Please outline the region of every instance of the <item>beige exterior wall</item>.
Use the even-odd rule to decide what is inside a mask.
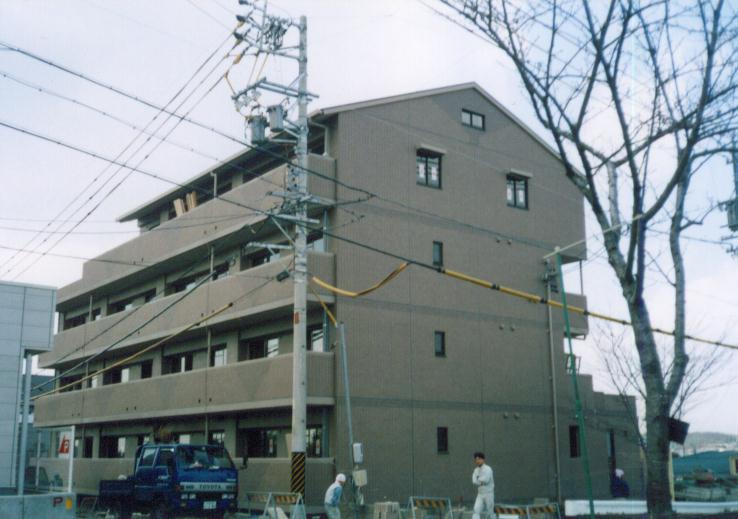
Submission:
[[[406,500],[409,495],[436,495],[471,501],[471,454],[483,449],[495,471],[497,500],[511,502],[556,497],[555,447],[560,448],[562,497],[583,496],[581,462],[569,455],[569,426],[575,424],[569,379],[565,370],[563,318],[557,310],[549,324],[547,307],[463,283],[418,266],[411,266],[390,284],[364,298],[352,299],[319,292],[346,327],[354,435],[364,446],[369,485],[365,490],[367,501]],[[102,367],[165,336],[244,294],[250,294],[203,327],[177,338],[140,360],[153,360],[153,378],[140,380],[140,369],[132,365],[130,382],[46,397],[37,404],[36,421],[43,424],[75,423],[94,438],[96,457],[101,435],[126,435],[130,442],[162,425],[205,442],[209,431],[225,431],[225,444],[236,457],[245,455],[247,430],[278,430],[280,446],[290,425],[292,280],[258,286],[281,271],[291,258],[251,268],[241,249],[249,241],[280,241],[275,229],[258,224],[249,231],[244,225],[264,221],[245,209],[215,199],[101,256],[106,259],[141,262],[145,267],[89,262],[81,280],[61,290],[59,308],[72,317],[94,308],[153,288],[160,292],[188,270],[200,268],[211,245],[217,247],[216,263],[235,256],[227,277],[206,283],[176,306],[136,331],[180,294],[169,295],[57,334],[54,351],[42,357],[41,366],[61,369],[109,346],[113,340],[127,337],[89,367]],[[310,176],[310,191],[326,200],[353,201],[366,195],[344,185],[366,189],[398,203],[375,198],[340,209],[329,208],[326,222],[332,234],[430,264],[433,241],[442,242],[445,267],[545,297],[543,254],[585,237],[583,200],[565,179],[557,158],[478,91],[472,88],[343,111],[320,120],[329,126],[330,157],[311,156],[310,167],[343,184]],[[321,456],[308,461],[308,502],[315,505],[336,471],[350,471],[343,382],[337,352],[309,354],[309,426],[321,430]],[[637,471],[637,452],[630,423],[617,398],[592,392],[590,379],[581,375],[596,495],[605,498],[609,482],[608,434],[614,433],[617,463],[629,464],[625,471]],[[400,261],[326,235],[324,252],[311,252],[307,270],[330,283],[352,290],[369,287],[397,267]],[[289,461],[278,448],[275,458],[252,458],[240,481],[244,490],[287,489]],[[285,170],[282,166],[225,194],[246,204],[267,208],[276,201],[265,194],[282,181]],[[442,187],[435,189],[416,184],[416,151],[421,148],[442,152]],[[244,340],[279,335],[279,354],[274,358],[238,361]],[[528,176],[529,209],[509,207],[506,201],[506,175],[512,172]],[[165,355],[193,352],[193,371],[161,376]],[[212,345],[226,345],[228,364],[208,369],[207,332]],[[237,218],[229,223],[208,223],[170,234],[164,231],[202,216]],[[485,131],[460,125],[461,108],[486,115]],[[325,322],[316,297],[309,292],[310,326]],[[587,317],[572,314],[572,332],[580,337],[588,332]],[[558,388],[559,437],[554,436],[552,388]],[[448,429],[448,452],[437,453],[437,428]],[[587,307],[578,287],[567,287],[570,305]],[[434,355],[434,335],[445,332],[445,356]],[[584,248],[568,252],[566,262],[584,259]],[[331,331],[325,344],[335,345],[336,333]],[[119,319],[113,333],[99,334]],[[311,208],[317,219],[323,209]]]

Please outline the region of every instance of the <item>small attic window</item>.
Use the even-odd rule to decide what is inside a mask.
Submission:
[[[481,130],[485,130],[485,115],[477,113],[466,109],[462,109],[461,116],[461,120],[463,125],[471,127],[477,129]]]

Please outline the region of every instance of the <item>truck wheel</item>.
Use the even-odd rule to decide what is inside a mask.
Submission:
[[[131,515],[130,511],[122,503],[117,503],[112,509],[112,516],[116,519],[131,519]]]

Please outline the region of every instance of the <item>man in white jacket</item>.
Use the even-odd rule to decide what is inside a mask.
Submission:
[[[340,472],[336,477],[336,478],[333,484],[329,486],[326,492],[324,500],[324,505],[328,519],[340,519],[341,517],[339,505],[341,498],[344,483],[346,482],[346,476]]]
[[[494,518],[494,483],[493,472],[490,466],[486,465],[485,455],[481,452],[474,452],[474,462],[476,466],[473,472],[472,479],[473,484],[477,487],[477,495],[474,506],[473,512],[473,519],[480,519],[480,513],[485,512],[490,518]]]

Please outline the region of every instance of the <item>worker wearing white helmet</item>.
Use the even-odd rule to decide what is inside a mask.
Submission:
[[[341,516],[339,506],[342,494],[343,485],[346,481],[346,476],[340,472],[336,477],[334,483],[329,486],[326,492],[324,500],[324,504],[328,519],[340,519]]]

